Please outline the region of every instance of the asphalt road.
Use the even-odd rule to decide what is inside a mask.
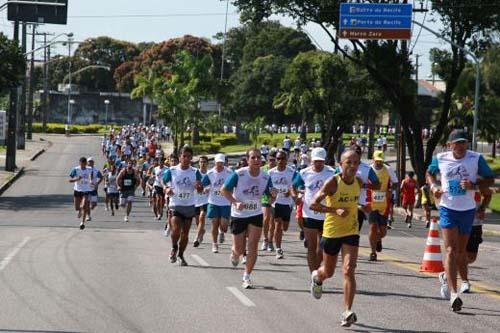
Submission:
[[[142,198],[135,204],[130,223],[122,222],[122,210],[114,217],[104,212],[102,202],[93,215],[93,220],[83,232],[79,230],[75,212],[71,209],[72,187],[67,181],[70,168],[76,164],[80,155],[97,157],[100,166],[99,141],[94,137],[51,137],[54,144],[0,199],[0,331],[19,332],[314,332],[341,331],[339,324],[342,307],[342,277],[338,274],[325,283],[325,293],[320,301],[309,295],[305,250],[295,228],[288,232],[284,241],[285,259],[277,261],[272,253],[262,252],[252,277],[257,288],[243,291],[240,286],[242,267],[232,268],[229,259],[230,243],[222,244],[220,254],[212,254],[210,244],[205,242],[197,249],[189,246],[185,255],[190,267],[181,267],[168,261],[170,241],[162,235],[163,224],[153,220],[151,212]],[[363,234],[361,254],[357,270],[358,291],[353,310],[358,314],[358,323],[347,330],[358,332],[499,332],[500,321],[500,238],[488,238],[482,245],[478,261],[471,268],[473,293],[463,296],[464,308],[460,314],[450,312],[448,302],[439,298],[439,284],[435,275],[418,273],[418,267],[423,255],[426,231],[420,224],[409,231],[399,220],[384,242],[384,250],[376,263],[367,262],[367,237]]]

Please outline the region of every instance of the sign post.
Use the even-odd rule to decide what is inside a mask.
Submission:
[[[412,18],[413,8],[412,4],[382,4],[360,3],[341,3],[340,8],[340,16],[338,34],[338,38],[349,39],[390,40],[407,40],[411,39]]]
[[[0,145],[5,145],[6,141],[7,122],[7,115],[6,111],[0,110]]]

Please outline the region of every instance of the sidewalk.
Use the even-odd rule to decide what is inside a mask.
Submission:
[[[33,134],[33,140],[26,140],[25,150],[16,150],[16,164],[17,168],[16,172],[9,172],[5,171],[5,152],[0,153],[0,190],[15,177],[18,176],[19,172],[30,165],[35,158],[44,151],[51,145],[49,136],[42,134]]]

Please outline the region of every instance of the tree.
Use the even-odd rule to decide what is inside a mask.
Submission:
[[[85,86],[90,90],[97,91],[115,91],[115,83],[113,77],[115,70],[122,64],[132,60],[141,53],[138,46],[129,42],[118,40],[105,36],[94,38],[89,38],[79,45],[73,56],[80,58],[93,65],[102,65],[110,67],[110,71],[104,71],[101,69],[90,69],[86,71],[90,80],[80,83]]]
[[[16,42],[10,40],[2,33],[0,33],[0,96],[4,94],[9,90],[18,86],[23,78],[26,68],[26,60],[21,50]]]
[[[416,90],[415,83],[410,79],[413,69],[408,54],[408,48],[400,41],[368,41],[350,40],[352,53],[340,45],[338,39],[328,28],[339,26],[339,6],[342,1],[338,0],[235,0],[234,4],[242,11],[242,19],[248,21],[259,22],[273,14],[289,15],[296,20],[298,24],[315,23],[327,34],[335,45],[336,51],[342,53],[347,59],[367,70],[371,78],[381,90],[386,100],[390,101],[393,109],[397,111],[402,125],[405,139],[407,143],[412,165],[417,175],[419,183],[424,183],[426,166],[430,163],[434,150],[447,120],[449,108],[443,106],[433,138],[429,141],[425,152],[421,135],[422,125],[419,120],[418,111],[416,105]],[[433,10],[443,18],[444,26],[443,33],[461,45],[473,41],[475,37],[482,41],[486,39],[490,31],[497,29],[498,22],[493,22],[498,16],[500,6],[478,6],[467,0],[456,0],[451,7],[448,1],[433,2]],[[453,48],[455,68],[452,78],[461,72],[461,64],[460,59],[464,56],[457,49]],[[390,3],[407,3],[407,0],[395,0]],[[388,3],[384,0],[373,0],[372,3]]]

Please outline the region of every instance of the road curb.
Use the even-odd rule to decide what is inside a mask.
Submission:
[[[25,167],[21,167],[18,172],[15,173],[13,177],[12,177],[5,183],[0,187],[0,196],[19,178],[24,174]]]
[[[36,159],[46,151],[45,147],[44,149],[42,149],[37,152],[28,160],[33,161]]]

